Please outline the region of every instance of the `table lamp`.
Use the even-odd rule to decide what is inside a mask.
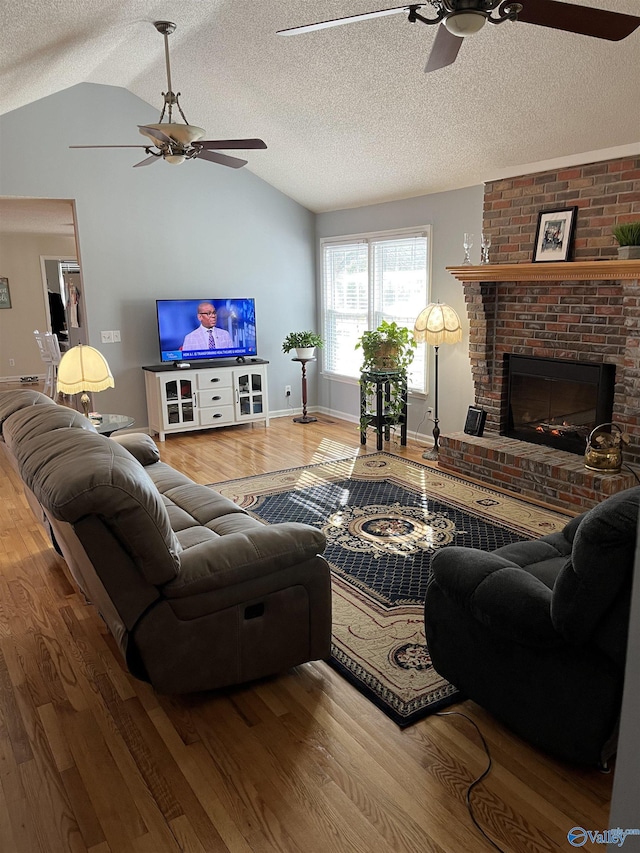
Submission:
[[[82,393],[81,400],[84,415],[88,418],[90,399],[87,392],[97,392],[116,385],[107,362],[103,355],[97,350],[89,346],[83,345],[78,345],[64,353],[58,366],[57,385],[57,391],[66,394]]]
[[[437,460],[439,451],[439,438],[440,434],[438,412],[438,354],[439,346],[443,343],[458,343],[462,337],[462,330],[459,317],[455,310],[446,304],[436,303],[431,303],[423,309],[416,320],[413,335],[416,342],[425,342],[434,346],[435,350],[434,423],[433,433],[434,441],[433,448],[424,452],[421,456],[426,459]]]

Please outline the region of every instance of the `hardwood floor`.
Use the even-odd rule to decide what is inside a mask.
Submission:
[[[401,730],[322,661],[309,664],[250,686],[179,698],[162,697],[128,675],[101,620],[68,581],[61,561],[27,506],[17,478],[0,451],[0,852],[5,853],[153,853],[272,852],[337,853],[456,853],[495,850],[474,827],[464,802],[468,784],[483,771],[486,761],[478,735],[469,721],[459,716],[432,716],[405,730]],[[471,795],[477,819],[504,852],[567,850],[567,831],[575,825],[601,830],[607,828],[612,776],[561,765],[530,748],[469,701],[451,707],[475,720],[487,741],[493,761],[492,773]],[[171,437],[160,445],[162,458],[203,484],[345,456],[361,449],[355,425],[322,417],[312,425],[293,424],[290,418],[274,419],[269,428],[248,425]],[[384,447],[419,461],[422,449],[413,443],[409,448]]]

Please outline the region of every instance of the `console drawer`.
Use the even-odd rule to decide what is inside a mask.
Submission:
[[[225,387],[232,388],[232,375],[231,371],[223,369],[217,369],[213,368],[196,372],[196,386],[199,390],[215,388],[217,389]]]
[[[203,426],[221,426],[227,424],[231,424],[235,423],[234,409],[232,405],[223,406],[200,408],[198,414],[199,423]]]
[[[202,389],[198,391],[198,404],[199,408],[204,409],[210,407],[220,408],[222,406],[233,405],[233,392],[231,386],[221,386],[215,385],[210,388]]]

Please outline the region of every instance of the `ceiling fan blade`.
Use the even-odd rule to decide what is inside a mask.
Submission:
[[[138,163],[134,164],[134,168],[148,165],[158,160],[163,159],[157,155],[153,155],[146,158]]]
[[[429,73],[447,66],[453,63],[456,59],[464,39],[454,35],[442,24],[438,28],[436,35],[425,69],[425,73]]]
[[[169,143],[173,143],[173,140],[166,134],[158,129],[147,126],[138,126],[139,130],[146,135],[148,135],[164,144]]]
[[[615,41],[623,39],[632,33],[640,24],[640,17],[606,10],[561,2],[557,0],[521,0],[522,8],[517,17],[517,21],[563,30],[593,37]]]
[[[68,148],[82,149],[80,148],[140,148],[144,149],[148,146],[142,145],[72,145]]]
[[[203,150],[197,155],[198,159],[203,159],[233,168],[240,168],[247,164],[247,160],[232,157],[212,151]]]
[[[409,5],[396,7],[329,20],[285,29],[277,31],[277,34],[284,35],[292,35],[350,23],[404,12],[409,13]],[[418,4],[411,4],[415,9],[422,8],[426,3],[420,3]]]
[[[250,138],[246,139],[226,140],[197,140],[197,145],[205,149],[217,149],[221,150],[230,149],[266,149],[267,147],[263,140],[255,138]]]

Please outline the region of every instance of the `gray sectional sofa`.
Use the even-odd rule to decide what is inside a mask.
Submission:
[[[325,535],[311,526],[295,523],[264,525],[212,489],[197,484],[162,461],[155,443],[145,433],[107,437],[97,434],[89,420],[34,390],[0,391],[0,442],[23,482],[29,502],[40,519],[50,526],[53,539],[78,587],[99,612],[113,634],[131,674],[150,683],[161,693],[184,693],[232,685],[270,675],[307,661],[329,657],[331,630],[330,568],[322,556]]]

